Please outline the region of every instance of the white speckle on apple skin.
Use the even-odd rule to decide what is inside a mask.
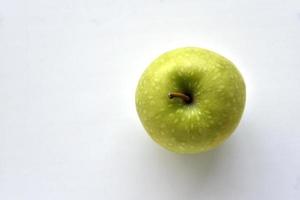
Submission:
[[[180,153],[194,153],[206,151],[219,145],[230,135],[238,124],[244,109],[245,101],[245,85],[242,77],[232,63],[223,57],[213,52],[197,48],[184,48],[169,52],[161,56],[152,63],[146,70],[140,80],[136,93],[136,103],[137,111],[144,127],[152,138],[157,142],[169,150]],[[187,90],[194,92],[194,103],[191,105],[184,105],[180,99],[169,99],[167,94],[171,91]]]

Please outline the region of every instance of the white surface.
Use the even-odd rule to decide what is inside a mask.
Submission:
[[[300,199],[300,103],[300,0],[245,1],[157,0],[146,1],[62,0],[43,1],[37,0],[0,0],[0,200],[25,200],[101,199],[146,200],[161,199],[165,200],[230,199],[256,200],[261,199]],[[248,93],[246,110],[240,125],[233,136],[220,148],[204,154],[189,156],[177,155],[166,151],[151,141],[143,129],[135,111],[134,94],[137,82],[142,72],[153,59],[165,51],[182,46],[197,46],[211,49],[231,59],[240,69],[246,80]]]

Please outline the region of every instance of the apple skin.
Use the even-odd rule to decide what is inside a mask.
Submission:
[[[187,47],[173,50],[163,54],[153,61],[140,78],[136,91],[136,107],[138,115],[145,129],[154,141],[170,151],[178,153],[195,153],[204,152],[214,148],[223,143],[232,133],[239,123],[245,106],[246,93],[245,84],[242,76],[234,64],[225,58],[218,54],[209,50],[193,47]],[[192,98],[192,102],[188,103],[179,97],[170,99],[167,95],[171,92],[180,92],[188,95]]]

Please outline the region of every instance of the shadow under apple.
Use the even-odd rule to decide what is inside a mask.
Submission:
[[[260,148],[251,129],[244,124],[236,130],[236,131],[224,144],[213,150],[204,153],[188,155],[175,154],[164,149],[155,144],[147,149],[145,153],[149,158],[151,160],[150,173],[159,184],[162,187],[167,187],[171,191],[176,191],[180,190],[180,194],[184,194],[184,198],[186,199],[198,197],[197,195],[207,192],[211,193],[215,189],[222,193],[221,191],[234,193],[234,188],[229,184],[240,185],[240,180],[235,170],[236,170],[248,164],[246,163],[239,163],[238,157],[240,158],[252,151],[251,148]],[[260,155],[255,155],[257,159],[248,162],[254,164],[261,160]]]
[[[175,181],[180,179],[180,182],[185,182],[189,185],[197,186],[201,187],[201,185],[206,183],[213,177],[218,175],[218,171],[223,171],[227,166],[223,164],[227,164],[231,160],[234,153],[235,146],[234,141],[226,142],[221,146],[213,150],[204,153],[187,155],[185,154],[177,154],[167,151],[163,149],[155,149],[155,152],[151,152],[157,157],[156,164],[161,167],[161,170],[164,171],[165,178]]]

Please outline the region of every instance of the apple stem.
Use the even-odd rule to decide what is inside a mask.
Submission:
[[[189,103],[191,102],[192,98],[189,96],[183,93],[179,92],[169,92],[168,97],[169,95],[170,100],[171,99],[175,97],[178,97],[182,99],[184,102]]]

